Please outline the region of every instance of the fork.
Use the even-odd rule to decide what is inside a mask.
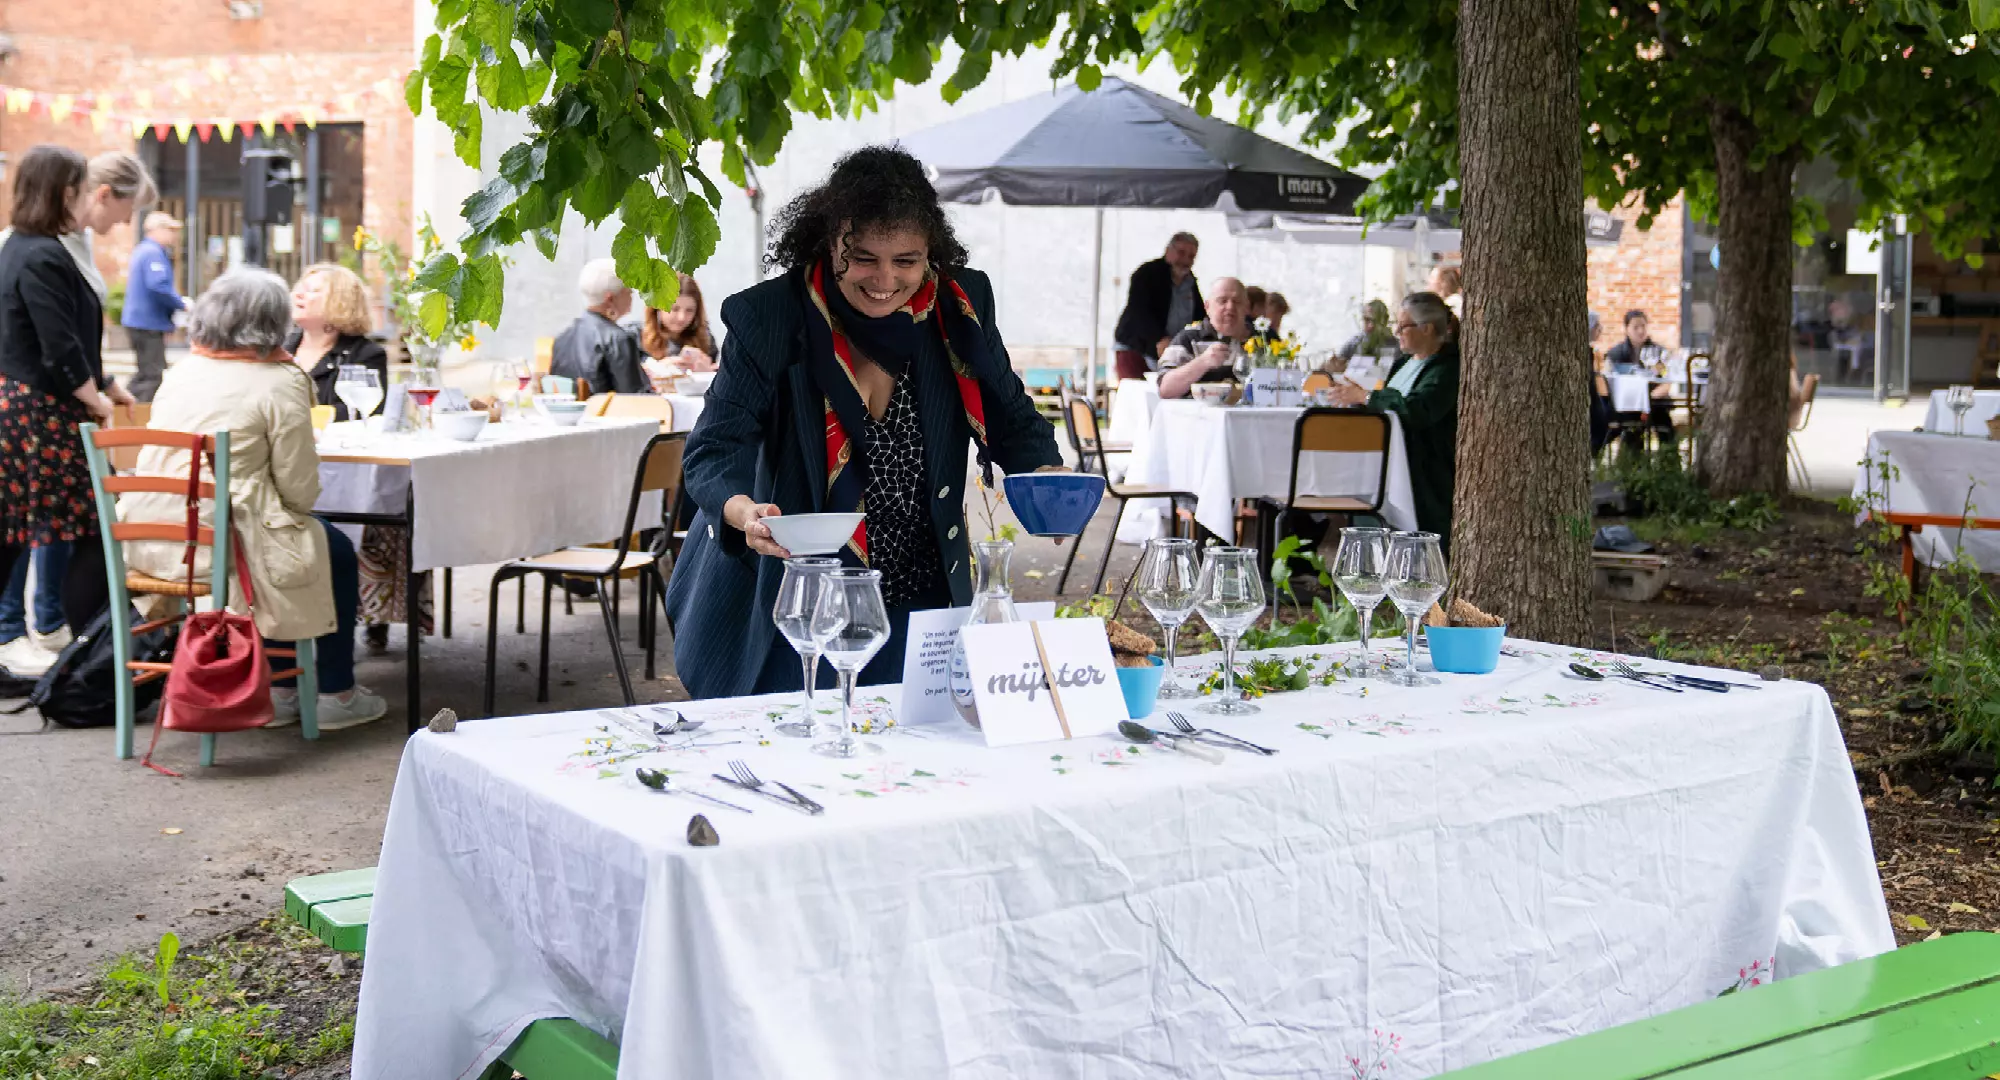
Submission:
[[[1207,736],[1224,740],[1224,744],[1236,749],[1251,751],[1267,756],[1275,755],[1277,751],[1216,730],[1199,728],[1189,722],[1183,714],[1177,712],[1169,711],[1166,716],[1172,726],[1181,734],[1192,737]]]
[[[1622,660],[1614,659],[1610,665],[1614,672],[1627,679],[1658,688],[1682,692],[1680,687],[1674,685],[1670,682],[1652,682],[1645,677],[1645,673],[1640,672]]]
[[[771,782],[777,787],[785,791],[789,798],[764,790],[765,784],[743,760],[732,760],[728,764],[734,779],[717,774],[712,774],[716,779],[812,815],[824,813],[824,807],[781,782]]]

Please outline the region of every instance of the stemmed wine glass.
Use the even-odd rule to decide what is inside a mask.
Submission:
[[[862,752],[863,745],[854,738],[851,715],[854,684],[859,671],[872,659],[890,637],[890,622],[880,591],[881,575],[880,571],[841,568],[828,572],[822,580],[811,623],[811,635],[823,655],[839,675],[842,702],[839,739],[815,744],[812,751],[829,757],[852,758]]]
[[[1177,631],[1194,610],[1199,573],[1193,540],[1178,538],[1154,538],[1146,542],[1137,575],[1136,587],[1140,601],[1163,629],[1165,637],[1164,679],[1158,697],[1171,699],[1189,698],[1196,695],[1177,681],[1175,669]]]
[[[414,366],[406,391],[411,399],[420,409],[419,417],[421,426],[427,428],[431,426],[431,408],[443,385],[437,365],[420,363]]]
[[[343,365],[338,368],[335,387],[336,396],[346,407],[350,419],[359,422],[365,420],[383,401],[384,391],[377,372],[363,365]]]
[[[1947,390],[1946,401],[1947,408],[1954,413],[1955,423],[1955,434],[1960,436],[1964,434],[1964,418],[1975,402],[1973,388],[1967,385],[1953,385]]]
[[[1261,711],[1258,706],[1244,702],[1237,687],[1233,667],[1238,637],[1263,613],[1265,597],[1255,549],[1220,546],[1207,550],[1196,589],[1196,608],[1224,646],[1224,678],[1220,699],[1202,706],[1203,711],[1223,715],[1244,715]]]
[[[1438,678],[1421,674],[1416,668],[1415,649],[1417,629],[1422,617],[1446,590],[1449,583],[1448,572],[1437,534],[1425,532],[1398,532],[1390,538],[1384,578],[1388,597],[1406,620],[1406,667],[1389,674],[1390,681],[1403,686],[1437,685]]]
[[[491,385],[495,400],[502,404],[501,416],[516,415],[519,410],[519,397],[525,387],[527,366],[515,361],[498,361],[493,364],[491,370]]]
[[[776,729],[780,734],[793,737],[810,737],[814,734],[815,719],[813,699],[820,649],[812,634],[812,623],[822,583],[827,574],[840,567],[840,559],[828,557],[796,557],[785,560],[785,567],[773,613],[774,624],[801,657],[804,673],[804,699],[799,720],[777,724]]]
[[[1358,614],[1361,669],[1365,674],[1374,671],[1374,660],[1370,650],[1373,613],[1386,594],[1384,573],[1391,530],[1384,528],[1351,527],[1342,529],[1334,566],[1335,585]]]

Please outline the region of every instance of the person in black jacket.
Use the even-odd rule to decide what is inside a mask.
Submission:
[[[111,381],[104,377],[101,353],[102,307],[61,236],[80,227],[79,216],[87,200],[85,159],[65,147],[45,145],[32,148],[14,168],[13,231],[0,251],[0,493],[0,581],[7,580],[17,559],[27,548],[74,541],[76,554],[62,588],[68,625],[86,627],[101,606],[105,590],[98,521],[88,465],[77,428],[83,422],[109,423],[112,415]]]
[[[550,374],[561,377],[585,380],[591,393],[608,392],[627,394],[653,393],[652,383],[642,367],[639,339],[618,322],[630,312],[634,293],[617,276],[614,259],[593,260],[585,266],[579,278],[579,288],[586,304],[586,311],[554,341]]]
[[[1203,299],[1191,270],[1198,251],[1198,241],[1191,233],[1181,232],[1172,236],[1162,257],[1142,264],[1131,274],[1128,301],[1115,328],[1115,360],[1117,377],[1137,379],[1154,366],[1174,335],[1183,328],[1206,317]]]
[[[284,345],[313,381],[316,404],[334,406],[336,422],[353,419],[335,392],[340,367],[352,365],[375,370],[385,393],[389,385],[387,349],[367,336],[373,325],[366,287],[359,275],[339,264],[322,263],[309,266],[292,289],[292,319],[295,327]]]
[[[699,508],[667,592],[678,673],[694,698],[800,690],[802,665],[770,619],[787,555],[764,520],[782,514],[862,511],[866,519],[840,551],[843,563],[879,570],[893,634],[860,675],[862,684],[900,681],[909,612],[970,603],[971,571],[965,512],[968,445],[977,441],[980,459],[1012,472],[1062,468],[1051,425],[1034,409],[997,330],[992,287],[985,275],[965,267],[966,254],[918,160],[896,147],[871,146],[842,157],[824,185],[804,192],[776,216],[768,263],[784,272],[725,300],[723,359],[685,450],[685,490]]]

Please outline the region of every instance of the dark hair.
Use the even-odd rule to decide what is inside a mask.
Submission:
[[[56,237],[73,229],[69,199],[82,187],[88,166],[82,155],[64,146],[44,144],[31,148],[15,168],[13,192],[12,225],[19,232]]]
[[[957,237],[920,162],[898,146],[864,146],[839,159],[823,184],[800,193],[776,214],[770,226],[771,241],[765,265],[791,272],[832,254],[844,227],[846,236],[876,228],[911,228],[925,235],[931,265],[941,271],[964,267],[968,253]]]
[[[1628,327],[1635,319],[1648,320],[1648,317],[1645,311],[1640,309],[1631,309],[1626,312],[1623,319],[1624,325]]]
[[[1247,309],[1252,312],[1261,312],[1266,302],[1267,296],[1266,290],[1261,287],[1253,286],[1246,286]]]
[[[694,278],[687,274],[679,274],[679,295],[692,298],[695,305],[694,315],[688,327],[678,334],[668,332],[663,322],[668,310],[647,307],[643,315],[641,341],[643,350],[649,357],[665,358],[670,344],[696,348],[713,358],[715,354],[714,342],[708,326],[708,317],[704,297]]]

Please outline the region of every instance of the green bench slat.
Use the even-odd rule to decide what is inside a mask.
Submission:
[[[312,910],[308,929],[330,947],[342,952],[365,953],[368,923],[372,908],[372,896],[360,896],[315,905]]]
[[[510,1077],[516,1071],[529,1080],[615,1080],[619,1057],[617,1045],[570,1018],[545,1018],[531,1023],[483,1076],[482,1080]]]
[[[376,867],[327,873],[297,878],[287,884],[285,890],[285,910],[287,915],[302,926],[310,927],[310,911],[318,904],[372,895],[375,890]]]
[[[1672,1074],[1675,1080],[1764,1080],[1775,1077],[1806,1077],[1821,1080],[1965,1080],[2000,1073],[2000,981],[1894,1008],[1890,1011],[1822,1029]]]
[[[1871,958],[1792,978],[1444,1075],[1451,1080],[1545,1080],[1554,1076],[1582,1080],[1643,1080],[1872,1013],[2000,977],[2000,934],[1966,933],[1919,943]]]

